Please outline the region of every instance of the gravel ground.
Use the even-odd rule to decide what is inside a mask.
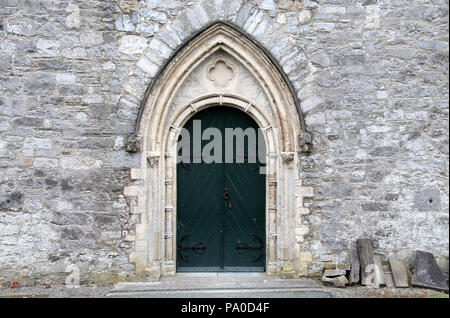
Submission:
[[[43,287],[45,286],[23,287],[14,289],[10,288],[4,288],[0,289],[0,298],[100,298],[104,297],[108,292],[112,290],[114,286],[81,286],[78,288],[69,288],[63,285],[55,285],[48,288]],[[353,286],[344,288],[337,288],[325,287],[324,290],[329,292],[336,298],[388,298],[435,297],[444,297],[448,298],[448,294],[429,289],[417,288],[383,288],[377,289],[360,286]]]
[[[106,286],[102,287],[94,286],[81,286],[78,288],[69,288],[64,285],[53,285],[49,288],[45,288],[45,286],[23,287],[15,289],[11,288],[6,288],[0,289],[0,298],[101,298],[105,296],[115,286]]]
[[[340,288],[334,288],[326,287],[325,289],[331,293],[335,298],[403,298],[444,297],[448,298],[448,294],[438,291],[429,289],[410,287],[412,288],[380,288],[378,289],[361,286],[350,286],[352,287]]]

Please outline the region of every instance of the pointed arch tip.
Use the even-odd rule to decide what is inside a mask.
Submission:
[[[300,103],[291,82],[274,56],[263,46],[249,34],[239,26],[228,21],[221,20],[217,20],[203,27],[192,34],[178,46],[160,68],[151,83],[147,88],[144,98],[142,99],[138,115],[135,126],[135,134],[138,133],[144,107],[147,100],[156,83],[169,64],[176,58],[178,54],[190,44],[194,40],[203,33],[212,31],[218,29],[230,30],[247,39],[260,49],[275,67],[290,91],[298,113],[302,131],[306,132],[306,126],[301,108],[300,107]]]

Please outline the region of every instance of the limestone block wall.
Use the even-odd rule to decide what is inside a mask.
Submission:
[[[309,229],[300,245],[308,262],[307,274],[313,275],[319,272],[323,263],[348,261],[349,249],[358,237],[373,238],[376,252],[411,259],[416,248],[434,253],[442,267],[448,271],[448,154],[448,0],[194,0],[190,1],[166,0],[0,0],[0,280],[18,279],[28,283],[49,279],[63,282],[67,265],[78,264],[82,282],[108,282],[126,279],[136,270],[128,257],[137,247],[125,237],[134,235],[138,216],[129,212],[138,204],[136,197],[124,195],[125,187],[140,184],[129,175],[132,168],[139,168],[139,154],[125,151],[126,137],[135,131],[139,111],[147,89],[155,80],[160,69],[175,51],[198,30],[216,21],[227,21],[242,29],[274,56],[289,79],[297,94],[307,127],[313,138],[313,152],[301,155],[298,173],[303,185],[314,187],[314,197],[301,200],[310,213],[302,216],[302,221]]]

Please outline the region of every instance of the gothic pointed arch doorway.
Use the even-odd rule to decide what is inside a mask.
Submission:
[[[222,23],[217,23],[202,31],[180,48],[166,65],[150,88],[142,107],[136,135],[142,139],[141,169],[132,169],[132,178],[140,181],[124,190],[127,196],[138,196],[137,205],[132,212],[140,215],[140,224],[136,224],[135,249],[129,257],[136,265],[136,275],[147,276],[157,279],[161,276],[174,276],[180,261],[179,244],[189,247],[177,227],[179,207],[177,202],[181,195],[178,183],[177,151],[178,141],[182,129],[191,118],[205,109],[217,107],[232,108],[251,117],[263,134],[266,148],[265,159],[265,188],[261,199],[264,203],[264,241],[264,253],[261,257],[265,272],[269,275],[278,275],[287,264],[297,273],[303,273],[311,255],[301,249],[302,237],[308,233],[308,227],[302,223],[302,216],[310,211],[303,206],[303,198],[312,196],[312,188],[304,187],[297,175],[302,145],[297,141],[304,131],[295,96],[280,69],[262,49],[240,31],[232,26]],[[258,247],[259,240],[251,237],[241,241],[248,246]],[[190,237],[189,243],[197,243]]]

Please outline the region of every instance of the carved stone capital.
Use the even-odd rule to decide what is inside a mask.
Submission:
[[[282,152],[281,155],[284,161],[288,163],[293,161],[294,157],[294,152]]]
[[[311,134],[305,131],[303,131],[299,134],[298,138],[299,148],[300,153],[310,153],[312,150],[312,138]]]
[[[147,154],[147,160],[150,167],[156,166],[154,165],[159,161],[160,157],[160,153],[158,152],[150,152],[148,153]]]
[[[132,134],[127,137],[125,145],[125,150],[128,152],[133,152],[131,153],[139,152],[141,151],[142,141],[140,137],[134,134]]]

